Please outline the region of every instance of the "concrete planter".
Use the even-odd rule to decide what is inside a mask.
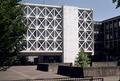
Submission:
[[[59,66],[58,70],[58,74],[67,76],[79,78],[80,77],[99,77],[114,76],[119,76],[120,71],[120,67],[85,67],[83,68],[79,67],[75,67],[63,66]]]
[[[58,72],[58,67],[61,66],[72,66],[72,63],[41,63],[37,65],[37,70],[46,71],[56,73]]]

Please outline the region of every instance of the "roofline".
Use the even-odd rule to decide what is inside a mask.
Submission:
[[[54,5],[50,5],[42,4],[30,3],[25,3],[21,2],[19,3],[23,5],[36,6],[44,6],[51,7],[55,7],[60,8],[64,6],[68,6],[66,5],[58,6]],[[93,9],[87,8],[80,8],[76,6],[70,6],[72,7],[76,7],[81,10],[92,10],[93,12]]]
[[[25,3],[21,2],[23,3],[19,3],[23,5],[36,6],[45,6],[54,7],[61,8],[63,6],[57,6],[51,5],[41,4],[37,4],[33,3],[35,4],[31,3]]]
[[[93,12],[93,9],[87,8],[79,8],[78,6],[78,9],[83,10],[92,10]]]
[[[107,19],[106,19],[100,22],[106,22],[118,19],[120,19],[120,15],[115,17],[114,17]]]

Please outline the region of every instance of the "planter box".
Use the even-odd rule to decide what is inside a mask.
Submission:
[[[46,71],[56,73],[58,72],[58,66],[72,66],[72,63],[41,63],[37,65],[37,70]]]
[[[57,75],[58,74],[68,76],[72,78],[83,78],[84,77],[83,68],[78,67],[74,67],[64,66],[59,66],[58,71]]]
[[[61,66],[59,66],[58,70],[58,74],[67,76],[76,78],[80,78],[83,77],[81,78],[86,77],[99,77],[114,76],[119,76],[120,71],[120,67],[87,67],[83,68],[77,67]]]
[[[48,71],[48,64],[38,64],[37,66],[37,70],[46,71]]]

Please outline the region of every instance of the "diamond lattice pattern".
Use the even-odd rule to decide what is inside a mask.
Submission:
[[[84,49],[86,53],[87,52],[92,52],[93,50],[93,25],[92,21],[93,23],[92,15],[92,11],[90,10],[79,10],[78,12],[79,20],[78,24],[79,28],[79,34],[78,32],[79,36],[79,47],[80,49]]]
[[[28,27],[27,34],[25,36],[25,40],[27,43],[26,47],[25,45],[25,50],[28,51],[45,51],[43,52],[48,51],[46,52],[51,51],[62,51],[63,49],[63,29],[62,22],[63,24],[62,17],[62,9],[60,8],[51,7],[43,6],[44,7],[40,6],[30,6],[26,5],[25,7],[24,5],[24,11],[23,9],[24,15],[24,20],[23,20],[26,27]]]

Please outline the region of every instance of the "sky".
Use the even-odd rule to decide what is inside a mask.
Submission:
[[[22,2],[29,3],[45,4],[50,5],[61,5],[76,6],[82,8],[88,8],[93,9],[93,19],[96,21],[100,21],[114,17],[120,15],[120,8],[116,9],[115,6],[116,8],[116,4],[114,4],[113,5],[112,0],[22,0]]]

